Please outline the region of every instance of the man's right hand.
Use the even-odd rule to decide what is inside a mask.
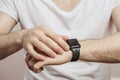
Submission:
[[[45,57],[37,52],[36,51],[35,49],[37,49],[42,52],[46,55],[54,58],[56,55],[57,54],[65,53],[63,52],[69,50],[69,46],[66,42],[65,40],[68,38],[65,36],[60,35],[51,30],[49,27],[42,25],[43,26],[36,27],[31,29],[25,30],[25,32],[22,39],[23,44],[23,48],[29,53],[29,55],[38,60],[44,60]]]

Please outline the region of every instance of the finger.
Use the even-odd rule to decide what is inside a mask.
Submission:
[[[33,67],[33,69],[36,73],[38,71],[39,73],[39,71],[44,65],[45,64],[44,61],[40,61],[36,63],[35,63]]]
[[[39,40],[41,41],[50,48],[54,51],[59,54],[62,54],[64,51],[57,43],[50,38],[45,36],[46,35],[39,35]]]
[[[27,65],[30,70],[33,70],[33,67],[32,67],[35,63],[34,61],[34,64],[32,60],[34,60],[28,55],[27,57],[26,55],[25,61]]]
[[[27,47],[27,52],[28,50],[29,55],[38,60],[44,60],[46,58],[35,51],[33,46],[30,44],[29,44],[25,47]]]
[[[68,37],[64,35],[60,35],[65,41],[69,38]]]
[[[46,35],[48,36],[56,42],[57,42],[57,44],[61,46],[64,50],[69,50],[69,45],[65,42],[67,41],[65,41],[57,34],[53,32],[49,32],[49,30]]]
[[[30,54],[26,53],[26,57]]]
[[[43,67],[41,67],[38,71],[34,71],[33,68],[34,64],[39,61],[35,59],[33,59],[27,52],[27,55],[25,59],[25,61],[27,65],[30,70],[36,73],[38,73],[42,71],[43,71]]]
[[[27,51],[26,56],[26,57],[31,58],[32,58]]]
[[[37,61],[34,61],[33,57],[32,59],[28,61],[28,65],[29,69],[33,71],[33,67],[36,62]]]
[[[27,63],[29,59],[29,55],[27,53],[25,60],[26,64]]]
[[[35,50],[40,54],[44,56],[45,58],[48,57],[49,57],[49,56],[45,54],[45,53],[41,51],[36,48]]]
[[[35,72],[38,73],[39,73],[45,69],[42,67],[37,71]]]
[[[54,58],[56,55],[56,54],[53,50],[48,47],[43,43],[40,41],[36,39],[37,40],[33,41],[33,45],[38,49],[47,55]]]

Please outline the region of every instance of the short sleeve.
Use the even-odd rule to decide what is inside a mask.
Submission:
[[[118,6],[120,6],[120,0],[114,0],[114,8]]]
[[[10,16],[15,20],[18,22],[17,9],[16,11],[15,5],[13,0],[0,0],[0,12],[6,13],[6,14]]]

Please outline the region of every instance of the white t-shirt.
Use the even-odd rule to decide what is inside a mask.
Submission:
[[[69,36],[69,38],[76,38],[80,40],[91,39],[96,39],[105,37],[112,34],[114,28],[111,24],[111,13],[113,9],[114,8],[119,5],[120,1],[120,0],[81,0],[80,2],[72,11],[68,12],[63,11],[56,6],[52,1],[53,0],[0,0],[0,11],[1,11],[7,14],[17,21],[22,25],[22,29],[26,29],[41,25],[42,24],[48,25],[50,27],[56,32],[60,34],[63,34]],[[78,62],[70,62],[66,64],[54,66],[48,66],[44,67],[44,71],[38,74],[36,74],[28,70],[25,77],[25,80],[108,80],[110,79],[109,74],[109,68],[107,64],[93,63],[81,61],[76,61]]]

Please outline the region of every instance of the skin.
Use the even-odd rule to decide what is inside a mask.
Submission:
[[[23,30],[15,32],[10,32],[12,33],[6,32],[9,31],[12,27],[7,29],[6,24],[6,23],[10,23],[10,22],[14,23],[11,25],[15,25],[16,23],[12,18],[3,13],[0,13],[0,21],[1,19],[0,24],[1,24],[0,31],[1,35],[0,33],[0,43],[1,41],[0,48],[0,59],[2,59],[8,56],[21,49],[22,48],[23,48],[27,51],[28,51],[30,55],[36,59],[40,60],[44,60],[44,56],[41,55],[35,51],[35,48],[39,49],[40,51],[45,52],[43,53],[51,57],[55,57],[57,55],[55,54],[60,54],[64,52],[64,50],[69,50],[69,46],[68,45],[64,39],[68,37],[61,35],[60,35],[51,30],[50,28],[43,25],[39,26],[38,27],[26,30]],[[7,31],[2,31],[5,30],[4,28],[6,28],[6,30]],[[5,32],[7,33],[4,33]]]
[[[119,6],[115,8],[112,13],[112,19],[116,26],[118,32],[117,33],[112,35],[105,38],[94,40],[82,40],[84,41],[79,40],[79,42],[81,45],[80,55],[79,60],[82,60],[90,62],[94,62],[111,63],[119,63],[120,61],[120,42],[119,44],[120,40],[120,21],[119,23],[120,19],[120,6]],[[26,61],[26,62],[28,66],[31,70],[35,72],[39,72],[42,71],[44,66],[51,65],[57,65],[64,64],[70,62],[72,56],[72,52],[69,50],[70,51],[65,51],[62,55],[58,55],[54,58],[51,58],[47,56],[45,55],[43,56],[46,56],[45,60],[43,61],[38,61],[33,58],[30,58],[29,54],[28,56],[27,54]],[[38,51],[39,53],[44,54],[44,53]]]
[[[72,56],[72,52],[69,49],[69,47],[66,42],[67,37],[63,35],[60,35],[56,33],[53,31],[48,26],[42,25],[39,26],[31,29],[26,30],[22,30],[14,32],[10,32],[17,22],[12,18],[6,14],[1,12],[0,13],[0,59],[3,59],[8,56],[14,53],[22,48],[24,48],[28,53],[27,52],[26,62],[28,66],[31,70],[35,72],[41,72],[39,71],[43,70],[43,66],[52,65],[58,65],[70,62]],[[120,22],[119,24],[120,18],[120,7],[117,7],[113,10],[112,15],[112,19],[115,24],[118,31],[119,32],[115,34],[105,38],[96,40],[89,40],[79,41],[82,47],[81,48],[81,54],[79,59],[82,60],[86,61],[99,62],[115,63],[119,63],[120,61],[120,48],[119,50],[120,44],[120,32],[119,34],[120,28]],[[65,7],[65,9],[64,8],[60,8],[67,11],[73,10],[75,6],[72,6],[68,5],[66,6],[62,6],[60,7]],[[71,3],[71,5],[75,4],[73,0],[64,0],[67,2]],[[67,10],[66,9],[69,7],[69,9]],[[43,47],[45,48],[41,48],[41,46]],[[47,51],[48,49],[49,51],[49,52]],[[52,46],[51,44],[52,42]]]
[[[63,11],[68,12],[72,11],[75,7],[79,4],[80,0],[52,0],[55,5]]]

